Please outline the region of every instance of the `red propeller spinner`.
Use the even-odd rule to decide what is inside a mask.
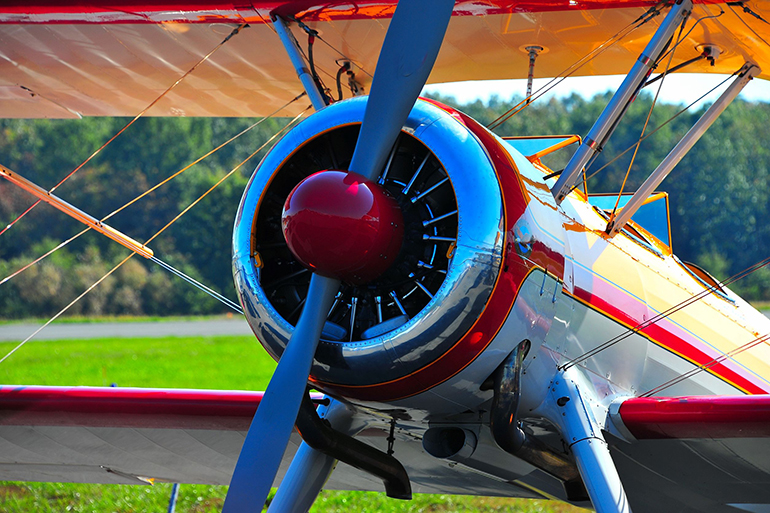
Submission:
[[[301,181],[290,193],[284,206],[282,218],[283,233],[291,251],[301,263],[319,275],[339,279],[354,285],[370,282],[387,270],[397,257],[402,244],[404,229],[402,213],[395,199],[380,185],[354,172],[329,170],[316,173]]]

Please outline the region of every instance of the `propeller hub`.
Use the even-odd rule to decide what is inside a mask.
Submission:
[[[395,199],[380,185],[354,172],[328,170],[313,174],[299,183],[289,195],[283,208],[282,225],[284,236],[291,251],[301,263],[319,275],[335,278],[355,285],[369,282],[377,278],[394,262],[401,248],[404,230],[402,213]]]

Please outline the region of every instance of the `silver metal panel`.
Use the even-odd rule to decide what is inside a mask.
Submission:
[[[715,440],[649,440],[632,443],[618,442],[612,444],[611,451],[635,513],[712,512],[734,512],[738,510],[728,504],[754,504],[767,506],[770,502],[770,439],[737,439]],[[763,511],[767,509],[749,509],[749,511]]]

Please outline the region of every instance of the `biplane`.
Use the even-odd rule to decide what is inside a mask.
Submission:
[[[657,187],[746,84],[770,71],[770,2],[549,0],[539,2],[438,0],[331,2],[297,1],[93,2],[69,1],[0,4],[1,116],[18,117],[134,116],[149,104],[148,116],[266,116],[296,96],[301,85],[315,112],[282,137],[257,167],[244,193],[233,229],[233,275],[242,310],[261,345],[280,363],[266,392],[4,386],[0,390],[0,478],[10,480],[145,483],[152,480],[230,484],[224,511],[260,511],[272,485],[278,486],[270,511],[307,511],[322,488],[384,491],[391,497],[408,500],[413,493],[445,493],[557,499],[603,512],[770,511],[770,321],[701,268],[681,262],[671,250],[667,198]],[[624,81],[587,134],[559,137],[516,134],[504,139],[452,107],[418,97],[426,82],[532,77],[534,68],[541,77],[625,74]],[[728,74],[731,83],[635,193],[609,197],[588,194],[584,175],[642,86],[680,70]],[[1,175],[149,259],[153,251],[4,167]],[[546,166],[547,155],[576,146],[562,170]],[[303,107],[295,101],[283,113],[298,114]]]

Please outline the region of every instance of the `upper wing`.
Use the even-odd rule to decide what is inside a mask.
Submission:
[[[338,61],[345,59],[354,62],[357,80],[368,86],[395,2],[367,0],[348,5],[255,0],[244,6],[233,2],[200,1],[184,8],[173,2],[130,2],[106,3],[71,0],[63,2],[3,2],[0,12],[0,117],[135,116],[218,44],[239,24],[248,23],[249,27],[230,40],[147,113],[158,116],[261,116],[269,114],[302,91],[269,18],[273,13],[297,17],[319,32],[324,44],[315,44],[315,61],[321,77],[334,92]],[[522,3],[498,0],[483,2],[458,2],[437,62],[428,83],[466,80],[524,78],[529,70],[525,46],[538,45],[544,48],[537,61],[536,76],[558,76],[618,33],[628,28],[656,2],[634,0],[577,2],[566,0]],[[698,3],[687,30],[695,24],[674,56],[673,65],[697,56],[703,44],[717,45],[723,52],[713,67],[706,60],[690,65],[685,71],[732,73],[749,59],[767,71],[762,76],[770,76],[770,24],[770,0],[751,1],[749,13],[735,5]],[[628,72],[662,15],[629,33],[599,56],[573,72],[577,75],[618,74]],[[295,34],[304,48],[307,36],[294,25]],[[297,113],[303,106],[294,106],[283,114]]]
[[[613,457],[634,510],[662,512],[711,511],[770,511],[770,440],[770,395],[728,397],[634,398],[624,401],[613,415],[613,423],[625,429],[630,443],[617,440],[612,449]]]

